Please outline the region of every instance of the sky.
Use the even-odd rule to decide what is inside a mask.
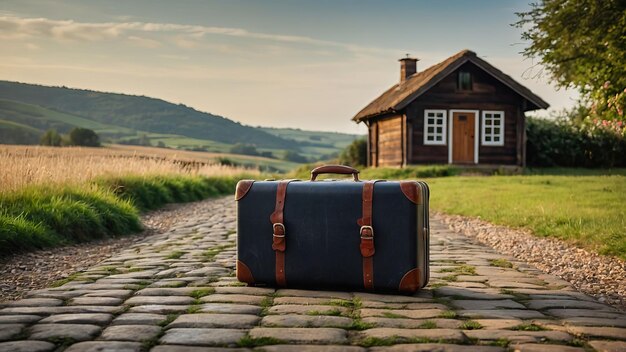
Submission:
[[[0,80],[7,80],[155,97],[233,119],[247,125],[297,128],[352,133],[366,133],[365,127],[350,121],[354,115],[376,97],[399,80],[399,59],[407,54],[419,58],[418,70],[422,70],[464,49],[469,49],[532,90],[551,105],[550,111],[540,111],[542,115],[574,105],[578,92],[555,89],[546,74],[531,68],[535,63],[520,54],[526,44],[520,38],[521,30],[510,25],[518,19],[514,12],[527,11],[529,0],[423,1],[389,0],[385,1],[353,0],[280,1],[238,0],[211,1],[109,0],[56,1],[0,0]]]

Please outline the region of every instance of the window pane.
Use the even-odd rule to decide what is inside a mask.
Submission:
[[[495,119],[494,121],[494,125],[499,126],[500,124],[500,119]]]
[[[433,136],[431,135],[427,135],[427,141],[433,141]]]
[[[486,127],[485,130],[485,134],[488,135],[492,133],[492,128],[490,127]]]
[[[494,142],[499,142],[500,141],[500,137],[498,136],[494,136],[493,139]]]
[[[432,134],[434,131],[434,127],[431,126],[427,128],[427,132],[428,134]]]
[[[500,134],[500,128],[494,128],[494,134],[498,134],[496,135]]]
[[[436,131],[438,134],[442,134],[442,127],[438,127],[437,126]]]
[[[469,72],[460,71],[458,75],[458,77],[457,88],[461,90],[471,90],[472,88],[471,75]]]
[[[485,116],[488,120],[489,119],[492,117],[492,114],[488,113],[486,113]]]
[[[436,122],[437,125],[443,125],[443,119],[438,119]]]
[[[442,136],[437,136],[436,139],[436,141],[442,141]]]
[[[428,125],[433,125],[435,120],[433,118],[429,118],[427,122]]]
[[[427,115],[429,117],[433,117],[436,115],[434,113],[430,112],[428,112]]]
[[[492,124],[492,120],[490,119],[486,119],[485,121],[485,125],[487,126],[491,126]]]
[[[486,134],[485,139],[485,141],[488,142],[492,141],[491,140],[491,136],[487,136]]]
[[[437,113],[436,116],[440,118],[444,117],[443,116],[443,113]]]

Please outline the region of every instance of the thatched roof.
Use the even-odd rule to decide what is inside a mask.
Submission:
[[[403,82],[396,84],[382,94],[363,109],[352,120],[359,122],[368,118],[387,113],[393,113],[404,108],[414,100],[454,71],[467,62],[471,62],[494,77],[530,102],[524,111],[549,108],[549,104],[504,73],[485,61],[477,57],[475,53],[469,50],[463,50],[441,62],[426,69],[410,76]]]

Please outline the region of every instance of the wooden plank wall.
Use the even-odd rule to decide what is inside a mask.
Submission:
[[[377,148],[378,154],[377,156],[378,162],[376,166],[389,166],[393,167],[402,166],[403,162],[403,123],[403,119],[401,115],[395,115],[377,121],[378,135],[378,144]]]

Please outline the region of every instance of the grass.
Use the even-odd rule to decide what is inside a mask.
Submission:
[[[460,329],[465,330],[473,330],[482,329],[483,326],[479,323],[475,321],[471,320],[466,320],[468,321],[464,321],[460,326]]]
[[[226,249],[231,248],[235,246],[234,244],[227,244],[225,245],[219,245],[211,248],[202,253],[202,257],[207,261],[210,261],[214,259],[214,257]]]
[[[174,176],[170,177],[156,176],[139,182],[133,177],[110,180],[102,179],[96,184],[82,186],[57,188],[40,186],[31,186],[19,191],[0,193],[0,255],[21,251],[84,242],[95,239],[128,234],[142,230],[139,218],[140,210],[164,205],[169,202],[181,202],[201,199],[222,194],[232,193],[237,180],[234,178],[198,176],[194,177]],[[179,258],[184,252],[173,252],[167,257],[172,259]]]
[[[492,266],[506,268],[512,268],[513,266],[513,264],[507,260],[505,259],[491,259],[489,260],[490,266]]]
[[[255,338],[248,336],[244,336],[237,342],[237,346],[240,347],[251,348],[261,346],[279,344],[283,343],[282,340],[270,337],[265,337]]]
[[[406,316],[399,314],[391,312],[383,312],[382,315],[383,317],[388,318],[407,318]]]
[[[547,329],[538,325],[532,324],[522,324],[511,328],[511,330],[522,331],[545,331],[549,329]]]
[[[476,272],[476,268],[473,266],[465,264],[463,264],[463,265],[455,267],[441,269],[441,270],[438,271],[442,273],[447,272],[452,272],[456,273],[460,275],[473,275],[471,276],[477,275]]]
[[[418,326],[419,329],[436,329],[437,327],[437,326],[436,322],[429,320],[427,320]]]
[[[198,289],[194,290],[189,293],[189,296],[194,298],[197,299],[214,293],[215,291],[215,289],[211,288],[205,288],[203,289]]]
[[[611,255],[626,259],[626,206],[626,177],[619,175],[613,176],[508,176],[439,178],[430,181],[432,207],[443,212],[481,218],[492,223],[516,227],[529,228],[536,236],[555,237],[605,255]]]
[[[453,310],[449,310],[442,312],[439,316],[439,318],[450,319],[454,319],[458,317],[458,314]]]

